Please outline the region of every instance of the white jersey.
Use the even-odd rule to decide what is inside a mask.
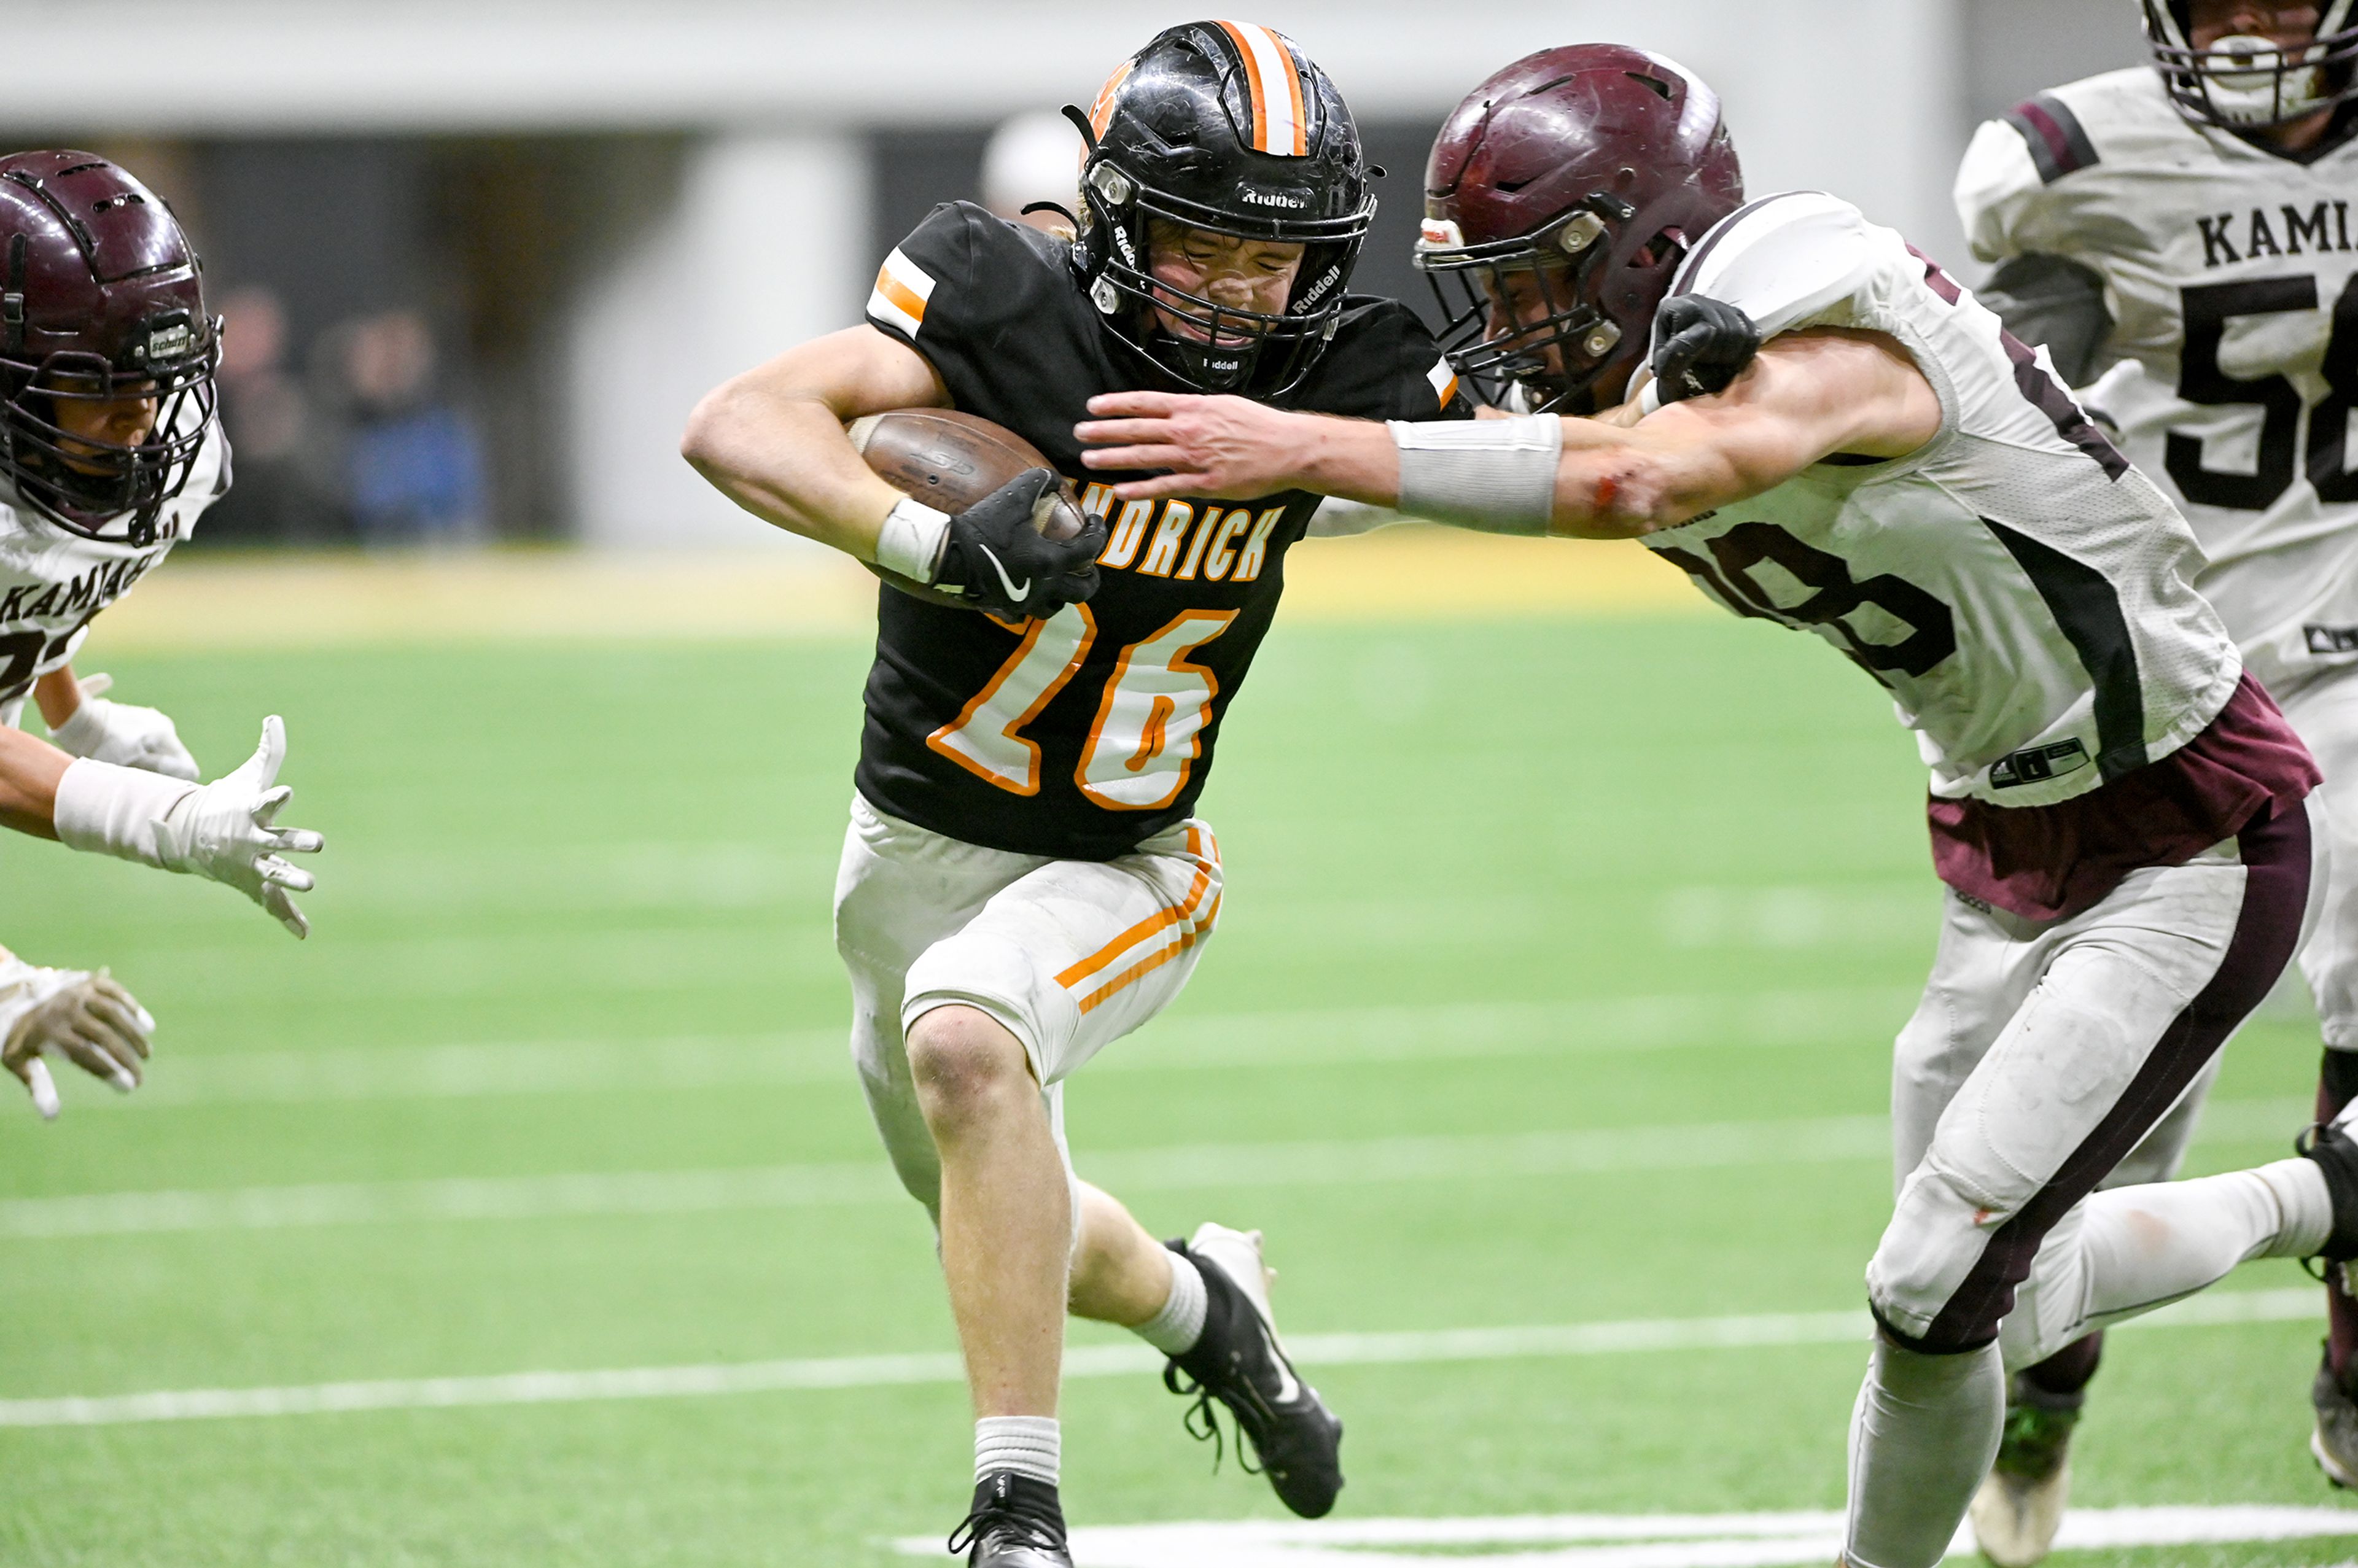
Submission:
[[[1942,414],[1939,434],[1910,456],[1882,462],[1837,455],[1768,492],[1644,539],[1731,610],[1818,633],[1884,684],[1919,741],[1936,795],[2030,807],[2069,799],[2170,753],[2206,728],[2237,687],[2242,664],[2217,615],[2190,585],[2203,557],[2169,500],[2120,456],[2053,378],[2049,362],[2006,337],[1996,318],[1891,231],[1868,224],[1854,206],[1819,192],[1795,192],[1757,200],[1712,229],[1683,264],[1672,287],[1743,307],[1767,338],[1813,326],[1870,330],[1898,340],[1937,392]]]
[[[2288,684],[2327,666],[2358,662],[2358,463],[2350,451],[2350,409],[2358,394],[2358,138],[2307,162],[2271,153],[2227,132],[2190,123],[2170,103],[2154,70],[2133,67],[2044,92],[1979,129],[1957,177],[1956,204],[1977,256],[1995,262],[2029,254],[2060,255],[2099,275],[2115,327],[2100,355],[2110,367],[2083,395],[2090,407],[2117,425],[2125,452],[2170,492],[2191,524],[2211,563],[2198,579],[2265,684]]]
[[[231,470],[226,439],[217,421],[207,433],[179,494],[159,510],[154,541],[137,546],[120,538],[91,540],[55,524],[0,484],[0,723],[15,725],[36,678],[71,663],[95,615],[120,598],[192,532],[198,516],[228,488]]]

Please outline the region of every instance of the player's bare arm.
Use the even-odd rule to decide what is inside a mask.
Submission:
[[[1770,490],[1836,451],[1886,459],[1906,456],[1938,434],[1942,412],[1931,385],[1895,341],[1883,334],[1827,329],[1778,338],[1721,394],[1678,403],[1624,426],[1617,417],[1563,418],[1549,533],[1581,537],[1632,537],[1677,524]],[[1298,487],[1382,507],[1400,504],[1403,450],[1391,426],[1279,411],[1241,399],[1134,393],[1102,395],[1089,405],[1101,417],[1076,427],[1093,468],[1165,468],[1163,475],[1115,487],[1122,500],[1181,493],[1246,497]],[[1476,435],[1500,428],[1497,421],[1466,427]]]
[[[1075,535],[1050,541],[1035,524],[1041,506],[1057,481],[1047,469],[1030,470],[954,515],[905,495],[875,473],[853,446],[846,427],[866,416],[911,407],[948,407],[953,401],[936,368],[923,355],[868,324],[817,339],[724,384],[698,405],[682,443],[683,456],[737,504],[775,525],[830,546],[895,576],[959,596],[970,608],[1025,617],[1052,614],[1064,604],[1087,599],[1096,588],[1091,564],[1103,543],[1103,524],[1090,521]]]
[[[81,704],[80,685],[69,665],[41,676],[35,683],[33,696],[44,722],[52,731],[70,721]]]
[[[58,785],[74,759],[51,745],[13,728],[0,726],[0,827],[38,838],[55,839],[54,811]]]
[[[852,446],[845,428],[857,418],[898,408],[949,406],[951,399],[939,375],[923,354],[863,324],[816,339],[730,380],[706,395],[692,413],[680,449],[687,461],[737,504],[776,526],[875,564],[880,529],[903,496],[871,470]]]

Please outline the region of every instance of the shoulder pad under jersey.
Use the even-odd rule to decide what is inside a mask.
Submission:
[[[988,333],[1001,324],[1020,320],[1047,295],[1071,291],[1062,243],[1039,231],[1005,221],[969,202],[941,203],[885,257],[865,311],[871,325],[923,348],[961,336]]]
[[[2208,156],[2209,143],[2170,103],[2155,70],[2138,66],[2093,76],[2034,94],[1976,129],[1952,185],[1952,202],[1976,257],[1988,262],[2023,254],[2069,248],[2075,205],[2098,200],[2113,175],[2160,168],[2177,169]]]
[[[1869,226],[1856,207],[1823,191],[1795,191],[1771,196],[1748,204],[1710,230],[1679,270],[1671,293],[1700,295],[1740,308],[1755,321],[1763,341],[1793,328],[1857,293],[1872,278],[1877,261]]]

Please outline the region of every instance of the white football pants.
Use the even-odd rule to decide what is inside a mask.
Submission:
[[[1142,1026],[1180,994],[1214,928],[1223,894],[1217,847],[1208,825],[1195,818],[1174,825],[1121,858],[1103,862],[1048,860],[967,843],[885,815],[855,794],[835,892],[835,936],[854,991],[852,1053],[871,1113],[903,1185],[939,1221],[939,1158],[918,1105],[904,1046],[905,1029],[926,1011],[947,1003],[973,1006],[992,1017],[1020,1040],[1043,1091],[1059,1150],[1065,1150],[1062,1081],[1109,1043]]]

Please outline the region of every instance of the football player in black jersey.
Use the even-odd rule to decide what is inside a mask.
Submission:
[[[990,1568],[1068,1564],[1058,1494],[1057,1395],[1065,1311],[1130,1326],[1170,1357],[1166,1386],[1197,1400],[1190,1427],[1206,1435],[1214,1400],[1229,1410],[1286,1505],[1307,1517],[1327,1512],[1340,1486],[1339,1423],[1289,1365],[1271,1323],[1260,1237],[1206,1224],[1190,1241],[1156,1244],[1110,1195],[1073,1178],[1061,1133],[1061,1080],[1176,998],[1216,925],[1223,883],[1217,845],[1193,808],[1211,767],[1219,721],[1271,620],[1289,549],[1310,530],[1318,498],[1295,490],[1223,503],[1182,496],[1117,506],[1109,475],[1085,470],[1072,433],[1093,394],[1149,388],[1234,393],[1282,406],[1379,420],[1467,414],[1433,339],[1404,306],[1344,293],[1375,205],[1351,115],[1328,79],[1288,38],[1258,25],[1207,21],[1168,29],[1116,70],[1087,117],[1076,233],[1060,238],[958,203],[939,207],[886,258],[863,325],[805,344],[713,392],[695,413],[683,451],[711,481],[756,515],[926,585],[957,585],[965,609],[884,588],[852,813],[837,892],[837,941],[854,983],[855,1051],[872,1112],[904,1186],[933,1213],[978,1417],[976,1499],[951,1548]],[[908,406],[952,407],[1008,427],[1087,487],[1090,530],[1061,544],[1030,527],[1033,503],[1052,476],[1036,470],[955,516],[903,497],[867,469],[844,432],[856,417]]]

